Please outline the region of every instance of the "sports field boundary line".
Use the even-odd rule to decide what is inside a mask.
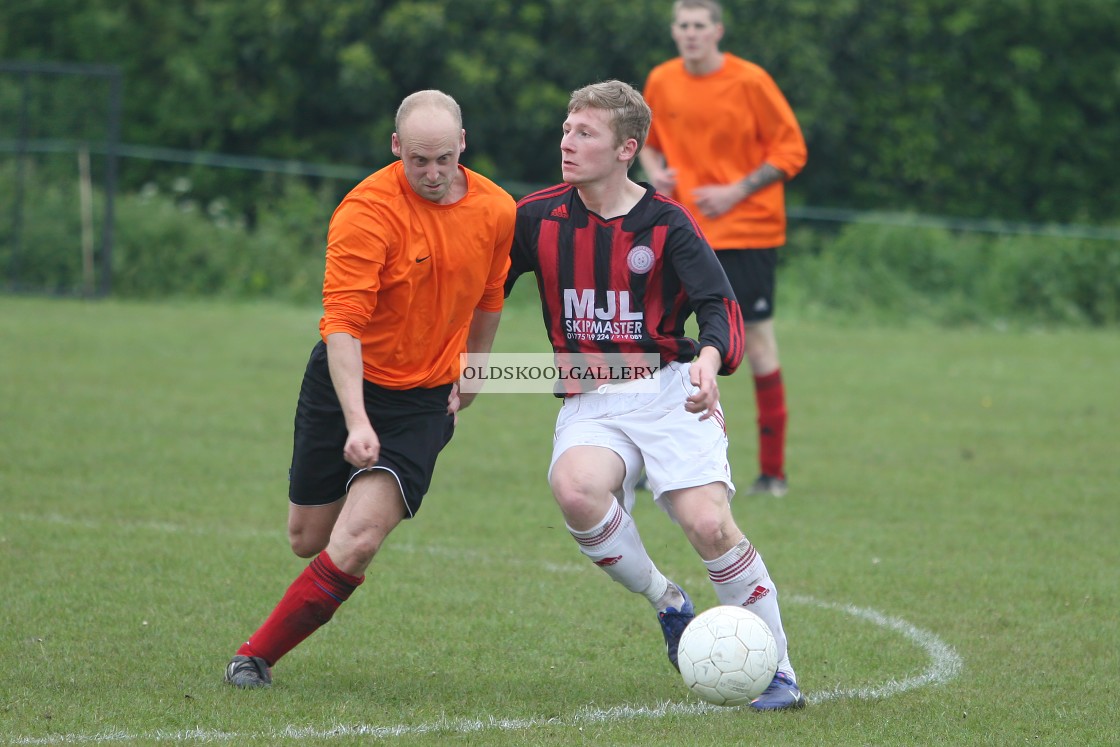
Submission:
[[[263,529],[233,525],[209,524],[193,526],[167,521],[151,520],[104,520],[96,518],[77,518],[55,511],[38,514],[29,512],[0,513],[0,517],[6,516],[19,521],[70,527],[83,530],[100,531],[110,528],[119,532],[133,532],[212,537],[216,535],[226,535],[236,537],[241,541],[248,539],[287,543],[284,528]],[[402,539],[392,545],[391,552],[449,558],[459,561],[470,559],[491,563],[497,556],[502,562],[531,564],[529,561],[520,561],[515,554],[498,556],[494,553],[467,547],[438,545]],[[587,563],[555,561],[532,561],[531,565],[552,573],[586,573],[590,569]]]
[[[728,709],[697,702],[663,702],[653,706],[620,705],[606,708],[582,707],[568,716],[532,718],[506,718],[492,715],[479,718],[439,719],[425,723],[382,726],[364,724],[350,725],[338,724],[323,728],[287,726],[266,732],[247,733],[200,729],[172,731],[156,730],[140,734],[117,731],[89,735],[73,734],[44,737],[17,737],[7,745],[106,744],[136,741],[183,743],[216,743],[246,740],[262,740],[266,741],[358,737],[381,739],[432,734],[450,734],[463,735],[488,731],[521,731],[546,726],[579,727],[623,720],[647,719],[720,713],[744,708]],[[890,616],[872,609],[820,600],[810,596],[791,594],[785,598],[790,604],[811,606],[842,613],[897,633],[924,651],[929,659],[929,665],[921,674],[899,680],[891,679],[877,686],[847,689],[838,686],[830,690],[805,693],[810,706],[841,699],[877,700],[892,697],[920,687],[944,685],[959,676],[964,666],[962,657],[948,644],[932,632],[918,627],[900,617]]]

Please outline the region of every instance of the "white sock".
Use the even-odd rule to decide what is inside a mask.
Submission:
[[[645,550],[633,520],[616,501],[612,501],[611,506],[603,520],[589,531],[578,531],[568,527],[569,531],[579,545],[581,551],[612,578],[629,590],[643,595],[656,607],[669,588],[669,581],[656,567]]]
[[[767,624],[775,638],[779,663],[778,669],[796,679],[788,654],[788,644],[779,609],[777,590],[760,555],[745,537],[734,547],[722,556],[712,561],[704,561],[717,596],[721,604],[743,607],[755,613]]]

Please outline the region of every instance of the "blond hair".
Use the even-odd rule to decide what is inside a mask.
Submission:
[[[620,145],[631,137],[637,141],[638,147],[630,164],[632,166],[643,146],[649,131],[652,119],[652,112],[640,93],[635,88],[624,82],[616,80],[608,80],[583,87],[572,92],[568,107],[568,114],[586,109],[597,109],[605,111],[610,115],[610,126],[615,138],[615,146]]]
[[[680,10],[687,9],[703,9],[708,10],[713,24],[722,24],[723,11],[721,4],[715,0],[677,0],[673,3],[672,10],[672,16],[674,20]]]

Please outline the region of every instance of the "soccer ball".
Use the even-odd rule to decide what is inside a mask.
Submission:
[[[777,646],[771,630],[758,615],[741,607],[727,605],[710,608],[696,616],[683,631],[678,647],[678,661],[680,672],[687,687],[706,702],[721,706],[739,706],[749,702],[761,694],[771,682],[777,670]]]

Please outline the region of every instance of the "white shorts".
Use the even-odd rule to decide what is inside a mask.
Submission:
[[[627,393],[632,384],[608,385],[595,392],[584,393],[566,398],[557,418],[549,476],[559,456],[573,446],[598,446],[610,449],[619,455],[625,464],[625,475],[621,495],[616,495],[628,513],[634,506],[636,484],[644,467],[655,502],[673,518],[662,494],[670,491],[720,482],[727,486],[729,501],[735,492],[727,456],[728,442],[722,408],[718,405],[709,419],[700,420],[700,413],[690,413],[685,408],[685,400],[694,390],[689,377],[690,363],[673,362],[659,370],[660,393]]]

